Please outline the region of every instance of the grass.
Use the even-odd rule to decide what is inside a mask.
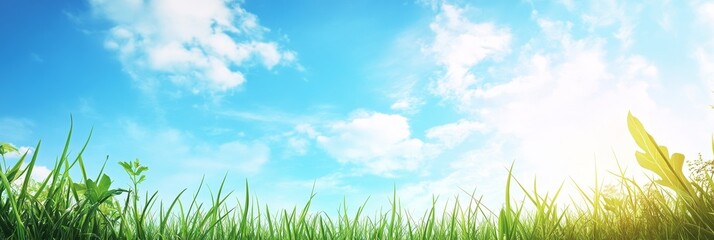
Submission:
[[[575,184],[581,196],[560,196],[560,189],[553,193],[540,193],[535,182],[532,188],[525,186],[512,176],[513,165],[509,168],[505,184],[506,193],[503,207],[495,211],[484,206],[480,198],[471,192],[468,199],[454,198],[448,209],[437,209],[438,196],[432,199],[432,207],[420,215],[413,215],[402,207],[395,190],[389,204],[391,208],[371,216],[363,215],[366,202],[350,215],[344,200],[341,212],[334,216],[309,211],[315,194],[314,189],[304,206],[287,209],[271,209],[252,198],[247,181],[236,206],[228,205],[227,200],[235,194],[223,192],[225,179],[207,204],[196,201],[202,187],[186,202],[180,200],[186,192],[182,191],[169,203],[157,201],[158,192],[139,194],[148,169],[137,160],[118,163],[127,173],[132,184],[130,189],[111,187],[112,179],[103,172],[105,166],[95,175],[90,176],[86,171],[82,155],[88,144],[89,137],[76,156],[70,157],[67,150],[73,133],[71,127],[64,147],[48,177],[39,183],[29,178],[41,147],[40,141],[31,156],[26,153],[12,166],[5,165],[5,154],[18,150],[8,144],[0,144],[3,165],[0,174],[0,237],[8,239],[710,239],[714,238],[714,183],[710,174],[711,161],[696,160],[695,175],[687,177],[682,172],[684,156],[678,153],[670,155],[666,147],[659,146],[637,118],[628,114],[628,125],[630,132],[640,149],[636,154],[637,163],[656,177],[645,183],[639,183],[627,176],[621,167],[612,176],[618,184],[602,186],[596,182],[595,186],[586,188]],[[68,172],[76,168],[80,169],[81,179],[73,179]],[[523,191],[525,198],[512,199],[512,191]],[[557,199],[568,197],[573,204],[559,205]]]

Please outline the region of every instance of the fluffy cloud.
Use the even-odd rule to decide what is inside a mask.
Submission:
[[[295,61],[297,53],[282,49],[276,42],[264,41],[263,35],[268,29],[260,25],[256,16],[240,7],[240,4],[232,1],[214,0],[201,1],[187,0],[160,0],[146,1],[124,0],[119,1],[91,0],[90,3],[94,12],[112,23],[113,27],[109,30],[105,46],[116,51],[128,72],[145,87],[156,83],[146,83],[147,78],[159,78],[190,89],[194,92],[206,91],[223,92],[239,86],[246,80],[239,68],[249,66],[254,60],[269,69],[281,64]]]
[[[407,119],[402,116],[379,113],[357,112],[350,120],[334,122],[330,125],[327,133],[316,137],[318,144],[329,154],[342,163],[354,164],[373,174],[384,175],[391,175],[398,170],[416,170],[420,165],[424,157],[425,144],[419,139],[412,138]]]
[[[425,49],[426,53],[433,55],[438,64],[442,66],[444,73],[438,77],[433,90],[436,94],[446,98],[462,101],[471,97],[471,91],[479,82],[476,75],[471,71],[471,67],[489,58],[496,58],[510,51],[509,45],[511,40],[511,36],[508,28],[501,28],[492,23],[474,23],[465,16],[465,10],[449,4],[443,4],[439,13],[429,27],[434,33],[434,43]]]

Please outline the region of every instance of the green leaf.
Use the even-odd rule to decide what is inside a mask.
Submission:
[[[137,168],[135,176],[136,175],[141,175],[141,173],[148,170],[148,167],[145,166],[141,166]]]
[[[76,190],[77,191],[82,191],[86,190],[86,186],[85,184],[77,183],[72,183],[72,188]]]
[[[100,180],[97,189],[98,187],[98,192],[103,193],[108,191],[111,184],[111,180],[109,176],[105,174],[104,173],[102,177]]]
[[[146,176],[144,175],[142,175],[137,182],[137,184],[142,183],[146,178]]]
[[[98,199],[99,198],[99,194],[97,192],[97,187],[95,182],[90,179],[87,179],[85,182],[86,187],[86,191],[85,195],[89,200],[91,203],[95,203]]]
[[[131,166],[129,162],[121,162],[120,160],[119,164],[123,167],[125,171],[131,175],[132,175],[133,171]]]
[[[1,143],[0,144],[0,154],[4,155],[5,154],[11,152],[18,152],[18,149],[12,145],[8,143],[3,142]]]
[[[20,169],[24,160],[24,154],[23,157],[19,159],[13,167],[9,170],[8,169],[7,176],[9,181],[12,182],[21,177],[25,170],[19,171],[22,169]]]
[[[500,236],[502,236],[498,239],[502,239],[507,236],[508,236],[509,230],[509,225],[510,221],[508,213],[502,208],[499,214],[498,221]]]

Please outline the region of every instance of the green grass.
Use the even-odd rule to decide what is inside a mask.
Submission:
[[[169,202],[158,202],[158,192],[139,194],[148,169],[137,160],[119,163],[128,175],[132,185],[127,189],[113,187],[111,177],[103,173],[104,165],[96,175],[87,173],[82,155],[88,145],[89,137],[76,156],[69,156],[68,149],[72,135],[71,127],[63,149],[47,178],[38,183],[30,178],[41,147],[40,141],[31,156],[24,154],[11,167],[5,164],[5,154],[18,150],[8,144],[0,144],[3,163],[0,180],[0,238],[19,239],[710,239],[714,238],[714,183],[711,176],[712,161],[695,161],[693,167],[695,175],[687,177],[682,172],[684,156],[677,153],[670,155],[666,147],[659,146],[634,116],[628,114],[628,125],[630,132],[640,149],[636,154],[637,163],[657,177],[641,184],[627,176],[621,167],[611,176],[617,184],[603,186],[596,181],[595,186],[577,186],[580,196],[561,196],[560,188],[553,193],[538,192],[537,185],[525,186],[512,176],[513,164],[508,170],[508,176],[504,180],[506,192],[502,209],[487,209],[475,193],[468,194],[468,199],[455,198],[447,200],[449,208],[438,209],[439,197],[433,197],[431,207],[422,214],[415,214],[403,209],[395,189],[388,209],[370,216],[364,214],[365,205],[347,207],[344,200],[338,215],[310,211],[311,203],[316,194],[314,189],[304,205],[288,209],[272,209],[252,197],[247,180],[244,193],[236,194],[223,192],[225,179],[206,204],[197,200],[204,184],[200,183],[197,191],[192,194],[182,191]],[[68,173],[78,167],[82,178],[75,179]],[[512,199],[514,191],[521,191],[525,197],[521,199]],[[236,205],[229,205],[228,198],[241,198]],[[561,205],[561,198],[571,199],[571,204]],[[351,207],[356,207],[356,213],[348,214]],[[181,201],[187,196],[190,201]]]

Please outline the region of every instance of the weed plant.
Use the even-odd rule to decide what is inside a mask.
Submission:
[[[437,197],[433,198],[433,204],[424,214],[416,216],[403,209],[395,191],[389,203],[391,208],[371,216],[363,215],[365,205],[358,206],[356,213],[350,215],[344,202],[336,216],[322,212],[310,213],[314,189],[304,206],[290,209],[271,209],[266,205],[261,205],[251,197],[247,181],[239,203],[234,207],[225,201],[233,194],[224,192],[225,178],[209,203],[199,203],[197,199],[201,186],[188,203],[180,200],[186,190],[182,191],[170,202],[164,203],[157,200],[158,191],[139,196],[141,183],[145,180],[148,169],[138,160],[118,163],[127,173],[132,184],[129,189],[113,187],[111,178],[103,173],[104,165],[96,175],[88,175],[82,156],[89,141],[89,137],[76,156],[69,156],[68,149],[72,135],[71,125],[66,142],[49,175],[44,180],[35,182],[31,177],[42,142],[37,143],[31,156],[25,153],[10,167],[5,162],[6,154],[19,151],[10,144],[0,143],[0,151],[3,161],[0,178],[0,238],[11,239],[714,239],[714,183],[712,179],[712,161],[697,160],[689,164],[693,176],[686,177],[682,171],[684,156],[678,153],[670,154],[666,147],[659,146],[637,118],[628,114],[629,131],[640,149],[635,155],[639,165],[655,175],[649,182],[639,183],[628,177],[620,167],[613,175],[617,184],[584,188],[576,184],[580,196],[568,196],[573,203],[569,205],[559,205],[560,189],[553,194],[538,192],[535,184],[531,187],[525,186],[512,176],[513,164],[505,181],[506,192],[503,207],[496,211],[486,208],[473,192],[468,199],[454,198],[450,209],[437,210]],[[81,178],[76,180],[69,175],[70,169],[80,168]],[[524,191],[524,199],[511,199],[511,191]]]

